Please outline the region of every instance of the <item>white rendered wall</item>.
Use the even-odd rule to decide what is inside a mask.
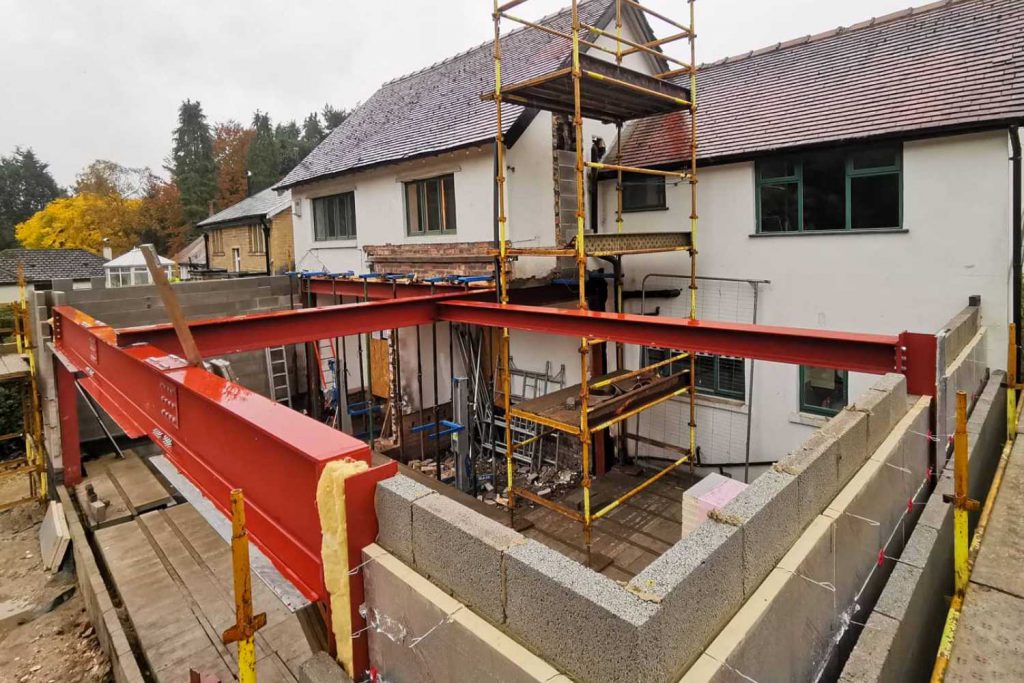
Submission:
[[[987,355],[993,367],[1004,367],[1009,304],[1010,256],[1010,183],[1006,131],[905,142],[903,156],[904,233],[755,236],[754,164],[750,162],[701,168],[698,204],[700,216],[698,273],[710,276],[772,280],[760,293],[758,323],[857,332],[893,334],[906,330],[931,334],[966,305],[970,294],[982,295],[982,323],[987,329]],[[814,427],[802,424],[798,411],[798,368],[792,365],[756,362],[751,460],[775,460],[799,444]],[[668,211],[624,214],[625,230],[680,230],[689,212],[689,189],[685,184],[668,188]],[[641,276],[648,272],[687,273],[690,264],[684,255],[654,255],[626,260],[627,289],[639,289]],[[708,461],[733,460],[735,451],[723,454],[719,437],[698,419],[698,437]],[[602,183],[602,230],[614,231],[614,184]],[[853,399],[873,382],[873,376],[853,373],[850,377],[849,396]],[[630,301],[626,310],[639,313],[639,301]],[[636,359],[639,352],[630,352],[626,359]]]

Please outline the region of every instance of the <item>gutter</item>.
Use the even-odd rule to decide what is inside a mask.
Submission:
[[[1014,385],[1021,383],[1021,289],[1024,284],[1022,280],[1022,232],[1024,225],[1022,218],[1022,154],[1019,124],[1013,124],[1008,129],[1012,153],[1010,158],[1012,170],[1011,212],[1012,270],[1011,298],[1013,309],[1012,318],[1016,328],[1016,334],[1014,339],[1016,358],[1016,376],[1010,379]]]

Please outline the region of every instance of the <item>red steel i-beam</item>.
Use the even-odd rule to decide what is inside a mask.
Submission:
[[[320,473],[328,462],[346,457],[371,463],[367,444],[309,418],[245,388],[196,367],[188,367],[184,360],[146,343],[126,348],[115,346],[115,330],[68,306],[55,306],[54,311],[54,347],[62,368],[57,371],[61,381],[72,372],[83,377],[82,384],[128,433],[146,434],[225,516],[229,515],[230,490],[240,487],[245,492],[249,531],[255,544],[265,553],[277,569],[310,600],[326,601],[320,551],[321,531],[314,497]],[[392,463],[364,471],[363,476],[375,480],[393,475],[396,466]],[[60,392],[61,410],[77,398],[73,389]]]

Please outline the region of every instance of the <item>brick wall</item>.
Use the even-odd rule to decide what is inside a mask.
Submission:
[[[271,268],[273,274],[282,274],[294,269],[294,248],[292,214],[290,208],[274,216],[271,223],[270,242]]]
[[[244,272],[265,272],[266,268],[265,254],[259,253],[251,253],[249,243],[249,232],[251,225],[242,225],[210,230],[211,236],[211,248],[214,242],[214,233],[219,233],[222,237],[223,253],[211,251],[210,258],[210,265],[214,268],[221,268],[231,272],[235,270],[232,253],[232,248],[238,248],[240,255],[240,270]]]
[[[478,242],[459,242],[371,245],[364,246],[367,259],[372,265],[374,272],[392,272],[415,273],[421,277],[430,277],[442,275],[488,275],[493,273],[493,259],[487,252],[494,247],[491,242],[482,241]]]

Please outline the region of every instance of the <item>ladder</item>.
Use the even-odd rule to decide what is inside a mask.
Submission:
[[[291,393],[286,351],[284,346],[265,348],[268,381],[270,392],[270,397],[277,402],[291,407]]]
[[[321,339],[316,341],[317,349],[317,361],[320,373],[321,387],[324,398],[330,406],[334,406],[337,390],[338,370],[338,363],[332,339]]]

